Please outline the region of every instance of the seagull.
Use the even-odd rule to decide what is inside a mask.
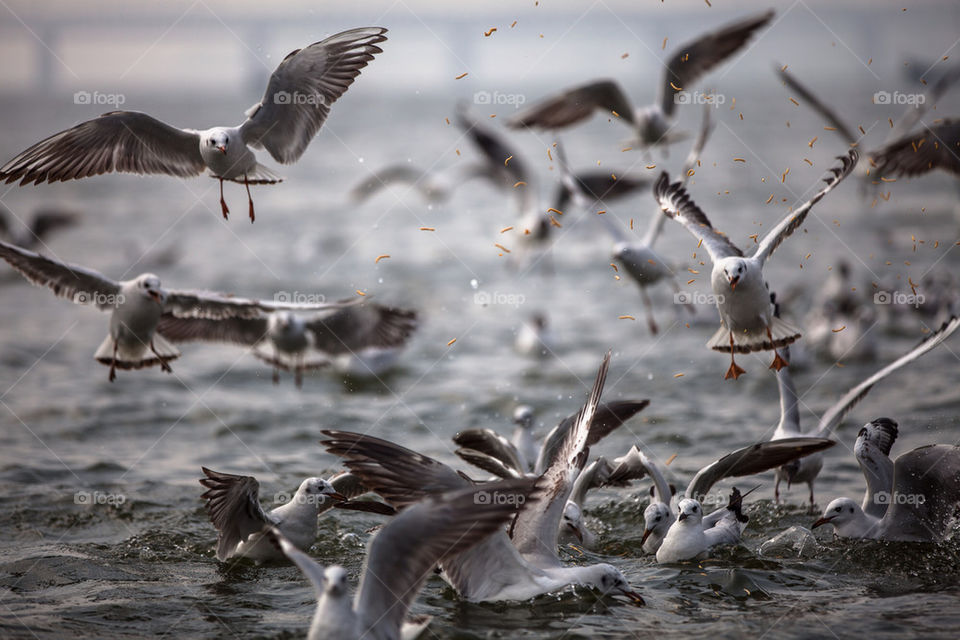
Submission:
[[[296,387],[302,387],[302,372],[328,366],[338,356],[359,353],[372,349],[397,349],[404,345],[417,327],[417,315],[415,311],[388,307],[373,303],[363,303],[305,317],[286,311],[249,318],[236,317],[215,319],[178,316],[172,313],[165,313],[160,319],[158,330],[165,338],[175,343],[198,340],[237,343],[252,348],[252,353],[258,358],[274,367],[274,383],[278,382],[278,370],[294,371]],[[353,300],[344,300],[339,304],[349,304]]]
[[[960,325],[960,317],[954,316],[938,329],[927,336],[914,348],[849,390],[835,403],[824,412],[817,426],[807,432],[801,429],[796,391],[789,367],[782,368],[777,374],[781,411],[780,419],[771,441],[801,437],[830,438],[845,417],[870,391],[876,384],[901,368],[915,361],[949,338]],[[774,491],[775,501],[780,502],[779,486],[784,480],[788,486],[798,483],[806,483],[809,488],[810,507],[814,508],[814,482],[823,466],[823,454],[817,453],[781,466],[777,470]]]
[[[393,184],[404,184],[417,191],[428,204],[440,204],[449,200],[458,187],[476,178],[484,178],[500,188],[499,176],[483,163],[465,163],[454,165],[442,170],[432,171],[424,170],[409,164],[398,164],[390,165],[374,172],[351,189],[347,197],[354,203],[361,203],[376,195],[379,191]]]
[[[613,257],[620,263],[624,270],[638,285],[650,332],[655,335],[659,332],[653,313],[653,303],[647,292],[647,287],[666,280],[674,290],[676,302],[684,302],[682,293],[670,265],[652,248],[662,230],[666,218],[658,213],[651,220],[646,232],[639,242],[630,240],[621,228],[612,223],[607,214],[599,216],[614,240]],[[593,209],[588,202],[590,193],[580,186],[581,181],[571,173],[562,147],[558,142],[556,146],[561,174],[561,183],[579,208]],[[702,126],[683,166],[681,182],[684,186],[699,164],[699,159],[711,131],[710,108],[705,106]],[[684,307],[693,314],[693,306],[686,302]],[[607,206],[600,204],[601,209],[605,210]]]
[[[731,353],[731,363],[724,379],[736,379],[746,371],[735,364],[734,354],[776,349],[791,343],[800,337],[800,331],[773,315],[768,287],[763,278],[763,265],[777,247],[801,225],[814,205],[849,175],[859,156],[856,150],[850,150],[841,160],[841,166],[831,168],[826,184],[815,196],[793,211],[764,236],[751,256],[747,257],[724,235],[714,229],[704,213],[693,201],[680,182],[670,184],[668,174],[662,173],[654,188],[654,196],[664,214],[684,225],[707,249],[713,262],[711,282],[722,325],[707,344],[711,349]],[[776,352],[771,368],[778,371],[788,363]]]
[[[706,73],[741,49],[755,32],[765,26],[775,16],[772,10],[727,25],[716,31],[704,34],[695,40],[676,48],[668,61],[663,64],[664,72],[660,81],[658,102],[637,110],[617,82],[607,79],[592,82],[565,90],[539,102],[511,117],[507,122],[508,126],[515,128],[559,129],[572,125],[588,118],[596,110],[612,114],[633,129],[637,138],[634,144],[647,148],[652,146],[669,144],[687,137],[671,130],[677,104],[684,102],[695,83]]]
[[[292,497],[287,494],[278,494],[280,505],[268,512],[264,511],[259,502],[259,483],[254,477],[222,473],[202,467],[205,477],[198,481],[208,490],[201,494],[211,521],[218,532],[217,559],[223,562],[238,556],[261,562],[284,557],[261,533],[265,526],[277,527],[294,546],[307,551],[317,538],[319,514],[331,508],[335,501],[343,501],[366,492],[355,475],[347,473],[341,473],[327,480],[317,477],[304,479]]]
[[[519,499],[507,502],[477,502],[478,489],[470,487],[427,497],[405,509],[375,534],[369,544],[360,585],[354,598],[350,597],[345,569],[338,566],[321,567],[278,527],[270,527],[266,534],[276,543],[283,554],[297,566],[313,585],[318,601],[308,635],[309,640],[340,640],[370,638],[393,640],[418,637],[430,622],[429,615],[405,620],[411,605],[438,563],[449,557],[465,552],[502,527],[514,514],[525,495],[532,487],[532,481],[511,480],[487,487],[501,495],[513,495]]]
[[[71,227],[77,224],[80,217],[73,211],[49,207],[36,210],[32,215],[28,223],[24,220],[20,220],[15,214],[0,204],[0,238],[12,244],[27,249],[32,250],[44,243],[50,233],[58,229]],[[22,231],[17,229],[17,221],[25,227]]]
[[[100,363],[110,367],[109,379],[112,383],[116,377],[116,369],[137,369],[159,365],[163,371],[172,372],[169,363],[181,354],[156,328],[165,313],[181,317],[214,319],[233,318],[258,318],[279,310],[300,310],[315,311],[340,308],[347,304],[357,304],[359,300],[346,303],[297,304],[247,299],[220,294],[189,291],[168,290],[161,287],[160,279],[152,273],[142,274],[130,280],[114,281],[91,269],[58,261],[4,242],[0,241],[0,256],[24,276],[31,284],[48,287],[59,297],[67,298],[78,304],[91,304],[111,313],[108,334],[93,356]]]
[[[516,351],[523,355],[544,358],[553,354],[556,345],[553,334],[549,327],[549,320],[545,313],[537,311],[526,318],[517,330],[514,345]]]
[[[524,472],[532,471],[537,458],[539,449],[534,431],[534,416],[533,409],[527,405],[518,405],[514,411],[513,416],[513,421],[516,426],[512,436],[511,441],[517,452],[521,462],[521,467]]]
[[[895,178],[915,176],[939,169],[960,176],[960,118],[945,118],[938,124],[925,127],[922,131],[899,138],[871,153],[871,159],[877,166],[877,170],[882,176]]]
[[[710,519],[714,520],[709,528],[705,527],[701,504],[696,500],[687,498],[680,501],[678,505],[678,517],[671,525],[656,553],[657,562],[661,564],[681,562],[705,556],[713,547],[725,544],[735,544],[739,542],[742,532],[749,520],[742,512],[742,496],[734,486],[727,507],[711,513],[709,517],[714,516],[719,511],[722,515]]]
[[[903,454],[893,461],[888,456],[897,435],[897,423],[888,418],[879,418],[865,425],[859,433],[854,451],[867,482],[867,488],[862,505],[848,498],[839,498],[830,502],[819,519],[813,523],[812,529],[830,523],[838,536],[848,538],[865,538],[882,540],[940,542],[951,532],[960,502],[960,447],[953,445],[927,445]]]
[[[347,89],[365,66],[382,50],[376,45],[386,40],[386,28],[364,27],[342,32],[288,54],[270,77],[264,97],[245,113],[247,119],[237,127],[214,127],[206,130],[178,129],[144,113],[132,111],[112,111],[46,138],[19,154],[0,168],[0,180],[10,183],[19,180],[20,184],[65,181],[114,172],[145,174],[163,174],[181,177],[199,176],[207,169],[220,183],[220,203],[223,216],[227,219],[229,211],[223,196],[223,181],[229,180],[246,185],[251,223],[255,217],[249,184],[275,184],[283,179],[258,162],[251,148],[266,149],[277,162],[291,164],[300,158],[325,121],[333,104]]]
[[[564,509],[573,484],[587,457],[590,428],[604,384],[610,356],[609,351],[602,363],[590,394],[552,463],[539,477],[536,490],[524,504],[512,527],[512,538],[503,530],[496,531],[471,549],[445,558],[441,564],[442,575],[468,602],[525,600],[573,585],[595,588],[606,594],[621,594],[635,603],[643,603],[619,570],[605,563],[582,566],[563,566],[557,553],[558,535]],[[360,477],[363,483],[381,496],[392,506],[401,509],[430,494],[471,486],[471,480],[441,462],[378,438],[346,432],[325,430],[326,440],[321,443],[331,453],[344,458],[345,466]],[[497,501],[497,497],[480,485],[474,488],[485,493],[480,502]]]
[[[716,483],[725,478],[750,476],[773,469],[793,460],[814,454],[834,445],[834,441],[824,438],[799,437],[775,441],[757,443],[729,453],[701,468],[690,481],[682,496],[697,501],[702,501]],[[628,482],[650,476],[654,483],[651,502],[644,511],[644,531],[640,546],[646,553],[656,553],[666,535],[669,528],[676,520],[671,504],[673,490],[659,464],[634,444],[627,454],[614,460],[614,468],[607,473],[607,485],[623,486]],[[703,519],[703,528],[710,528],[722,514],[722,511],[716,511]]]

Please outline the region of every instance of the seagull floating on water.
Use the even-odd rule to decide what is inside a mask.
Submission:
[[[742,496],[734,486],[727,506],[710,514],[711,523],[709,527],[705,526],[702,505],[696,500],[688,498],[681,500],[678,506],[678,517],[670,526],[656,554],[657,562],[662,564],[680,562],[703,557],[715,546],[739,543],[742,532],[749,520],[742,512]]]

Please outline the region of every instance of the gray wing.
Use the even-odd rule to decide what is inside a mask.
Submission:
[[[891,449],[898,435],[898,424],[888,418],[878,418],[862,427],[855,443],[854,452],[865,478],[867,486],[862,504],[863,511],[869,515],[879,518],[883,517],[888,507],[888,501],[883,498],[889,498],[893,487],[894,463],[889,457]]]
[[[404,510],[390,521],[371,541],[360,586],[356,598],[355,609],[361,620],[364,638],[399,638],[401,626],[412,603],[439,562],[469,549],[503,527],[523,499],[477,504],[477,489],[467,488],[427,499]],[[505,495],[509,493],[524,497],[533,485],[533,479],[505,481],[488,486],[488,490]]]
[[[169,313],[163,313],[156,328],[159,333],[172,342],[206,341],[213,342],[225,342],[253,346],[261,342],[266,336],[268,325],[267,317],[263,316],[248,318],[235,317],[219,319],[188,317],[179,317]]]
[[[282,310],[303,311],[318,311],[328,309],[338,309],[363,302],[362,298],[353,299],[331,303],[299,303],[248,299],[225,294],[208,292],[167,290],[164,311],[176,317],[217,319],[232,318],[259,318],[263,313]]]
[[[524,474],[500,459],[486,453],[465,447],[461,447],[454,451],[456,455],[466,462],[497,477],[505,479],[523,477]]]
[[[941,124],[925,128],[922,132],[910,135],[894,141],[871,154],[871,159],[880,175],[894,177],[921,175],[938,168],[960,176],[960,119],[945,119]]]
[[[324,314],[305,322],[306,328],[314,334],[314,349],[329,354],[353,353],[369,348],[390,348],[403,346],[417,328],[418,320],[416,311],[383,306],[375,303],[354,304],[354,299],[339,301],[346,306],[330,314]]]
[[[626,122],[634,125],[634,107],[617,82],[606,79],[567,89],[529,107],[507,119],[507,126],[514,128],[560,129],[577,123],[591,116],[596,109],[615,113]]]
[[[382,50],[376,45],[386,40],[387,28],[363,27],[342,32],[288,54],[272,74],[262,100],[247,112],[248,119],[239,128],[245,143],[256,148],[265,148],[277,162],[288,164],[294,162],[301,156],[328,116],[331,106],[347,89],[365,66]]]
[[[756,474],[784,465],[791,461],[831,447],[836,442],[823,438],[799,437],[782,439],[759,443],[740,449],[724,456],[701,469],[690,482],[685,493],[685,497],[701,500],[719,480],[730,477],[738,477]]]
[[[206,477],[199,480],[200,484],[207,489],[200,498],[207,501],[206,508],[211,521],[218,532],[217,559],[223,561],[229,558],[238,544],[246,540],[249,536],[262,530],[267,524],[272,524],[259,503],[259,483],[254,477],[222,473],[201,467]]]
[[[733,513],[725,509],[718,510],[722,515],[716,519],[710,528],[705,529],[704,534],[710,547],[727,544],[736,544],[740,541],[742,530],[742,525]],[[716,512],[715,512],[706,517],[705,521]]]
[[[614,467],[603,456],[599,456],[582,471],[578,476],[573,486],[569,500],[582,508],[585,501],[587,493],[592,489],[604,486],[609,483],[609,477]]]
[[[938,330],[928,335],[915,347],[909,352],[878,371],[864,381],[852,388],[837,402],[824,412],[816,430],[810,434],[819,437],[828,437],[853,407],[864,398],[874,385],[902,367],[914,361],[946,340],[960,325],[960,317],[954,316],[942,324]]]
[[[184,177],[200,175],[207,168],[199,151],[200,138],[197,132],[177,129],[143,113],[130,111],[115,111],[107,113],[49,137],[22,152],[0,168],[0,179],[7,183],[20,180],[20,184],[64,181],[114,172],[145,174],[163,174]]]
[[[589,433],[586,446],[591,447],[649,405],[649,400],[634,401],[627,400],[600,404],[597,408]],[[536,473],[543,473],[558,457],[571,430],[576,426],[580,412],[569,416],[548,433],[541,447],[540,453],[535,466]]]
[[[49,288],[59,297],[70,299],[77,303],[84,304],[100,300],[98,307],[103,309],[110,308],[109,299],[116,299],[120,291],[120,285],[97,272],[86,268],[61,262],[21,248],[0,240],[0,256],[24,276],[32,284]]]
[[[347,503],[331,500],[325,500],[318,508],[318,515],[334,507],[341,508],[345,503],[350,508],[359,503],[359,506],[353,510],[364,510],[365,505],[369,506],[369,510],[379,513],[384,512],[378,505],[383,504],[371,501],[364,501],[348,502],[353,499],[370,492],[358,476],[347,471],[343,471],[333,476],[328,479],[335,491],[347,499]]]
[[[654,484],[654,499],[658,502],[669,505],[672,497],[672,491],[660,465],[634,445],[628,453],[614,461],[616,465],[609,475],[608,484],[615,485],[621,485],[633,480],[639,480],[649,474]]]
[[[588,438],[607,375],[611,355],[608,351],[600,366],[588,399],[577,415],[574,424],[567,434],[553,461],[540,477],[538,483],[537,500],[519,513],[514,524],[512,539],[517,549],[524,558],[535,559],[538,565],[555,565],[560,562],[557,554],[558,532],[563,513],[577,476],[583,470],[589,451]]]
[[[49,235],[49,233],[57,229],[65,228],[76,225],[79,221],[79,216],[76,212],[60,209],[47,208],[35,212],[31,221],[30,226],[29,238],[35,244],[39,243]]]
[[[470,115],[465,105],[461,103],[457,107],[455,121],[485,158],[487,164],[490,169],[499,173],[510,186],[518,182],[526,182],[528,187],[522,193],[533,193],[529,187],[535,183],[535,174],[531,171],[519,152],[503,135]]]
[[[828,177],[824,178],[825,186],[809,200],[797,209],[793,211],[764,236],[753,255],[762,263],[766,261],[778,246],[797,229],[801,226],[814,205],[818,203],[825,195],[831,191],[850,174],[857,164],[859,159],[859,152],[855,149],[850,149],[846,155],[837,157],[841,164],[830,169]]]
[[[836,112],[824,103],[808,88],[796,79],[781,66],[777,65],[776,71],[779,77],[804,101],[827,121],[848,144],[856,144],[858,139],[851,129],[839,117]]]
[[[700,128],[697,136],[684,162],[680,182],[684,187],[699,165],[700,158],[713,129],[711,115],[714,105],[705,103]],[[652,248],[658,237],[666,220],[666,216],[654,215],[641,241],[645,246]]]
[[[894,463],[893,493],[901,497],[892,501],[881,524],[881,532],[886,539],[927,540],[939,541],[947,537],[955,523],[960,505],[960,447],[948,445],[928,445],[903,454]]]
[[[318,599],[324,594],[325,581],[324,576],[324,567],[315,562],[310,556],[299,549],[284,536],[276,526],[267,525],[263,532],[272,543],[276,545],[287,558],[296,565],[309,580],[314,588],[315,594]]]
[[[706,73],[741,49],[755,31],[766,25],[774,17],[774,11],[769,11],[728,25],[714,32],[703,34],[695,40],[678,47],[670,59],[666,64],[659,92],[659,104],[662,112],[669,117],[676,108],[675,94],[682,90],[689,91],[693,84]]]
[[[447,465],[434,459],[385,440],[361,434],[331,430],[321,431],[328,439],[321,441],[321,445],[329,452],[343,459],[346,467],[359,478],[364,485],[381,496],[394,507],[401,509],[431,495],[471,486],[471,482]]]
[[[928,109],[935,108],[942,97],[960,78],[960,65],[956,65],[948,69],[924,95],[924,101],[906,110],[890,131],[886,140],[888,142],[901,138],[919,122]]]
[[[453,438],[454,442],[463,448],[481,453],[498,460],[501,464],[518,473],[523,474],[524,470],[520,460],[520,456],[515,445],[506,438],[490,429],[468,429],[458,432]],[[489,469],[481,467],[490,472],[495,473]]]
[[[714,262],[722,258],[732,256],[743,256],[742,251],[723,234],[713,228],[705,213],[699,208],[686,191],[683,182],[670,183],[668,174],[664,171],[653,187],[653,195],[664,215],[680,223],[704,245]]]

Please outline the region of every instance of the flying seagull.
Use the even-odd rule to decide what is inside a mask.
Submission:
[[[587,118],[597,110],[612,114],[634,129],[638,144],[644,147],[669,144],[687,137],[670,130],[677,106],[702,76],[742,48],[756,31],[768,24],[775,14],[772,10],[727,25],[716,31],[704,34],[695,40],[676,48],[668,61],[663,63],[664,71],[660,80],[657,103],[641,108],[636,108],[616,81],[604,79],[568,89],[541,101],[513,116],[508,121],[508,126],[547,129],[559,129],[575,124]]]
[[[35,211],[29,220],[29,224],[26,220],[21,221],[25,228],[21,231],[17,229],[17,224],[15,220],[20,221],[16,215],[4,206],[0,205],[0,238],[10,243],[26,249],[34,249],[43,243],[54,230],[73,226],[78,223],[79,217],[74,211],[50,207],[42,208]]]
[[[261,318],[273,312],[284,310],[315,311],[340,308],[360,301],[332,303],[300,304],[248,299],[221,294],[163,289],[159,277],[148,272],[132,279],[117,282],[93,270],[61,262],[4,242],[0,241],[0,257],[8,262],[32,284],[50,288],[58,297],[67,298],[78,304],[91,304],[111,314],[108,334],[93,356],[99,362],[110,367],[109,380],[114,382],[117,369],[137,369],[159,365],[165,372],[172,372],[169,363],[181,354],[156,328],[165,313],[187,318],[221,319],[228,318]]]
[[[735,363],[734,354],[776,349],[791,343],[800,337],[800,331],[774,315],[768,288],[763,276],[763,265],[781,243],[802,225],[813,206],[847,177],[857,162],[859,156],[857,150],[851,150],[844,156],[840,156],[841,165],[830,169],[825,186],[807,202],[792,211],[757,243],[756,250],[748,257],[725,235],[715,230],[704,213],[690,197],[681,182],[671,184],[666,172],[662,173],[654,188],[654,196],[664,214],[680,223],[705,246],[713,262],[711,282],[722,325],[708,342],[710,349],[731,353],[731,362],[724,379],[737,378],[746,371]],[[788,363],[776,352],[771,368],[779,370]]]
[[[48,137],[19,154],[0,168],[0,179],[9,183],[19,180],[20,184],[65,181],[114,172],[194,177],[208,170],[220,183],[220,204],[225,219],[229,211],[223,196],[223,180],[244,184],[247,191],[251,223],[255,217],[249,184],[276,184],[282,178],[258,162],[251,148],[266,149],[277,162],[291,164],[300,158],[325,121],[332,105],[347,89],[365,66],[382,50],[376,45],[386,40],[386,28],[364,27],[342,32],[288,54],[270,77],[264,97],[244,114],[248,117],[241,125],[200,130],[176,128],[139,111],[113,111]]]
[[[254,356],[274,367],[274,382],[278,382],[278,370],[293,371],[297,388],[302,386],[302,372],[329,366],[338,356],[357,354],[369,350],[397,349],[404,345],[417,327],[417,315],[415,311],[388,307],[374,303],[361,303],[351,306],[306,316],[284,311],[247,318],[241,317],[214,318],[181,317],[173,313],[164,313],[158,324],[158,332],[172,342],[203,341],[226,342],[251,347]],[[341,304],[353,303],[353,300],[343,300]]]

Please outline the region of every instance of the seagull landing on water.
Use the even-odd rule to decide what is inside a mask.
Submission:
[[[7,243],[0,241],[0,257],[8,262],[32,284],[50,288],[57,296],[70,299],[79,304],[93,304],[102,310],[111,312],[108,334],[95,353],[95,360],[110,367],[109,380],[114,382],[117,369],[139,369],[158,365],[166,372],[172,372],[169,363],[181,354],[158,330],[158,324],[165,313],[181,317],[214,319],[235,318],[259,318],[280,310],[298,310],[315,311],[338,308],[359,303],[360,299],[345,303],[302,304],[255,300],[220,294],[163,289],[157,275],[146,273],[129,280],[116,282],[90,269],[57,261]]]
[[[198,176],[208,169],[220,182],[220,206],[225,219],[229,211],[223,196],[223,180],[244,184],[247,191],[251,223],[255,217],[249,184],[276,184],[283,179],[258,162],[250,148],[265,148],[278,163],[291,164],[300,158],[325,121],[332,105],[347,89],[365,66],[382,50],[376,45],[386,40],[386,28],[364,27],[342,32],[288,54],[270,77],[264,97],[246,112],[247,119],[240,126],[211,128],[206,130],[178,129],[141,112],[113,111],[42,140],[0,167],[0,179],[9,183],[19,180],[20,184],[64,181],[114,172],[145,174],[162,174],[184,177]]]
[[[571,88],[535,104],[508,119],[508,126],[519,128],[561,129],[587,119],[596,110],[614,114],[634,130],[638,140],[633,143],[645,148],[660,145],[665,145],[687,138],[686,134],[679,134],[671,130],[677,105],[683,101],[684,92],[692,91],[692,85],[706,73],[741,49],[755,32],[765,26],[773,18],[774,12],[770,11],[730,24],[716,31],[704,34],[678,48],[664,64],[664,71],[660,83],[657,102],[647,107],[636,108],[616,81],[606,79]]]
[[[664,214],[680,223],[705,246],[713,262],[711,282],[722,325],[708,342],[710,349],[731,353],[731,362],[724,379],[737,378],[746,371],[735,363],[734,354],[776,349],[794,342],[802,335],[796,328],[774,316],[768,288],[763,276],[764,263],[781,243],[802,225],[813,206],[850,174],[859,157],[857,150],[851,150],[844,156],[840,156],[841,165],[831,168],[824,187],[812,198],[789,214],[758,243],[755,252],[748,257],[725,235],[714,229],[705,214],[690,197],[680,182],[671,184],[665,171],[654,186],[654,196]],[[788,363],[776,352],[770,368],[780,371]]]

